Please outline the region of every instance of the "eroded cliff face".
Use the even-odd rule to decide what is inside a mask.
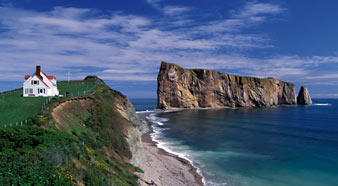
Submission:
[[[126,138],[125,138],[129,146],[132,156],[129,162],[133,164],[134,165],[139,167],[140,163],[144,162],[146,159],[142,142],[141,138],[142,134],[142,133],[146,133],[149,132],[149,127],[148,123],[144,120],[138,117],[134,108],[130,101],[126,98],[122,96],[118,96],[118,99],[115,99],[114,106],[121,116],[134,125],[125,127],[126,134]]]
[[[302,86],[297,97],[297,104],[304,105],[308,105],[312,104],[312,100],[310,96],[307,88],[303,86]]]
[[[140,166],[141,163],[146,161],[146,157],[145,154],[144,149],[141,138],[142,135],[138,129],[134,127],[130,127],[127,131],[126,139],[129,146],[129,148],[132,154],[132,156],[130,160],[130,163],[136,166]]]
[[[145,133],[149,132],[149,123],[146,121],[138,117],[134,108],[131,102],[126,98],[121,97],[120,99],[116,99],[115,103],[114,104],[116,105],[114,105],[116,109],[121,115],[123,117],[127,120],[134,124],[139,130],[141,133]]]
[[[133,175],[135,170],[131,167],[126,165],[127,162],[137,166],[146,159],[141,138],[142,134],[149,131],[148,123],[138,117],[133,106],[126,96],[117,91],[111,89],[101,80],[96,77],[90,78],[96,80],[99,84],[95,89],[93,94],[86,96],[68,98],[62,101],[56,103],[51,111],[52,122],[56,129],[65,132],[78,138],[82,145],[86,147],[88,156],[84,159],[78,158],[72,158],[75,165],[79,168],[84,167],[82,175],[87,174],[87,170],[91,170],[94,167],[105,167],[105,172],[110,175],[118,175],[119,177],[123,174],[118,172],[112,168],[108,161],[100,161],[95,157],[98,153],[101,157],[109,159],[117,163],[117,167],[119,171],[123,171],[127,174]],[[94,185],[128,185],[137,181],[137,179],[125,184],[124,182],[132,179],[122,177],[117,179],[113,176],[103,178],[110,184],[91,184]],[[80,176],[73,179],[80,183],[84,183],[85,179]],[[91,164],[86,164],[88,159],[90,159]],[[115,183],[114,180],[119,180],[119,183]]]
[[[187,108],[203,108],[210,107],[214,108],[221,107],[243,107],[250,106],[259,107],[286,104],[296,104],[295,84],[286,82],[273,78],[259,78],[238,76],[210,70],[198,69],[184,69],[178,65],[164,62],[162,62],[158,76],[158,109],[164,109]]]

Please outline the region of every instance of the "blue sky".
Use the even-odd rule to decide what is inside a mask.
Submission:
[[[161,60],[179,64],[186,68],[207,68],[234,74],[261,77],[275,77],[295,83],[299,89],[302,84],[308,87],[312,97],[325,97],[338,98],[338,26],[337,22],[338,12],[338,1],[322,1],[290,0],[260,1],[188,0],[127,0],[121,1],[101,0],[55,0],[51,1],[41,0],[0,0],[0,91],[21,87],[24,75],[34,72],[35,65],[40,64],[44,72],[56,76],[58,80],[65,80],[69,70],[73,79],[82,79],[87,75],[97,75],[113,88],[122,92],[131,98],[155,98],[157,86],[156,80]]]

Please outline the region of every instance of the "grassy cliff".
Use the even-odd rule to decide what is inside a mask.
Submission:
[[[45,109],[51,98],[45,97],[22,97],[22,88],[18,89],[1,93],[0,94],[0,128],[2,128],[5,126],[16,125],[17,122],[20,126],[22,121],[24,125],[30,119],[37,115],[41,114],[41,112]],[[89,94],[96,86],[103,81],[88,78],[83,81],[72,81],[68,82],[66,81],[58,82],[58,88],[61,95],[66,95],[67,92],[71,96],[83,96]]]
[[[93,79],[99,83],[90,94],[86,94],[59,99],[54,99],[47,105],[45,109],[30,119],[29,125],[2,128],[0,131],[0,185],[137,185],[138,178],[134,173],[143,171],[138,168],[133,166],[129,163],[132,156],[126,137],[129,129],[136,126],[125,118],[116,106],[122,103],[128,103],[127,98],[120,93],[111,89],[100,80],[92,77],[83,81],[78,81],[79,85],[85,86],[86,82]]]

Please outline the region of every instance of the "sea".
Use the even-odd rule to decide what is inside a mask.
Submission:
[[[155,110],[157,104],[156,99],[133,99],[132,103],[141,117],[145,117],[153,123],[153,131],[151,135],[154,141],[158,142],[158,146],[169,152],[176,154],[190,161],[198,170],[206,186],[338,186],[338,99],[313,99],[313,105],[305,106],[279,106],[267,108],[235,108],[192,110],[186,110],[174,112],[159,112]]]

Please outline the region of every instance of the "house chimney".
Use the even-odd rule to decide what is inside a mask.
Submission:
[[[41,72],[41,68],[38,64],[38,66],[36,66],[36,76],[37,76],[41,79],[42,79]]]

